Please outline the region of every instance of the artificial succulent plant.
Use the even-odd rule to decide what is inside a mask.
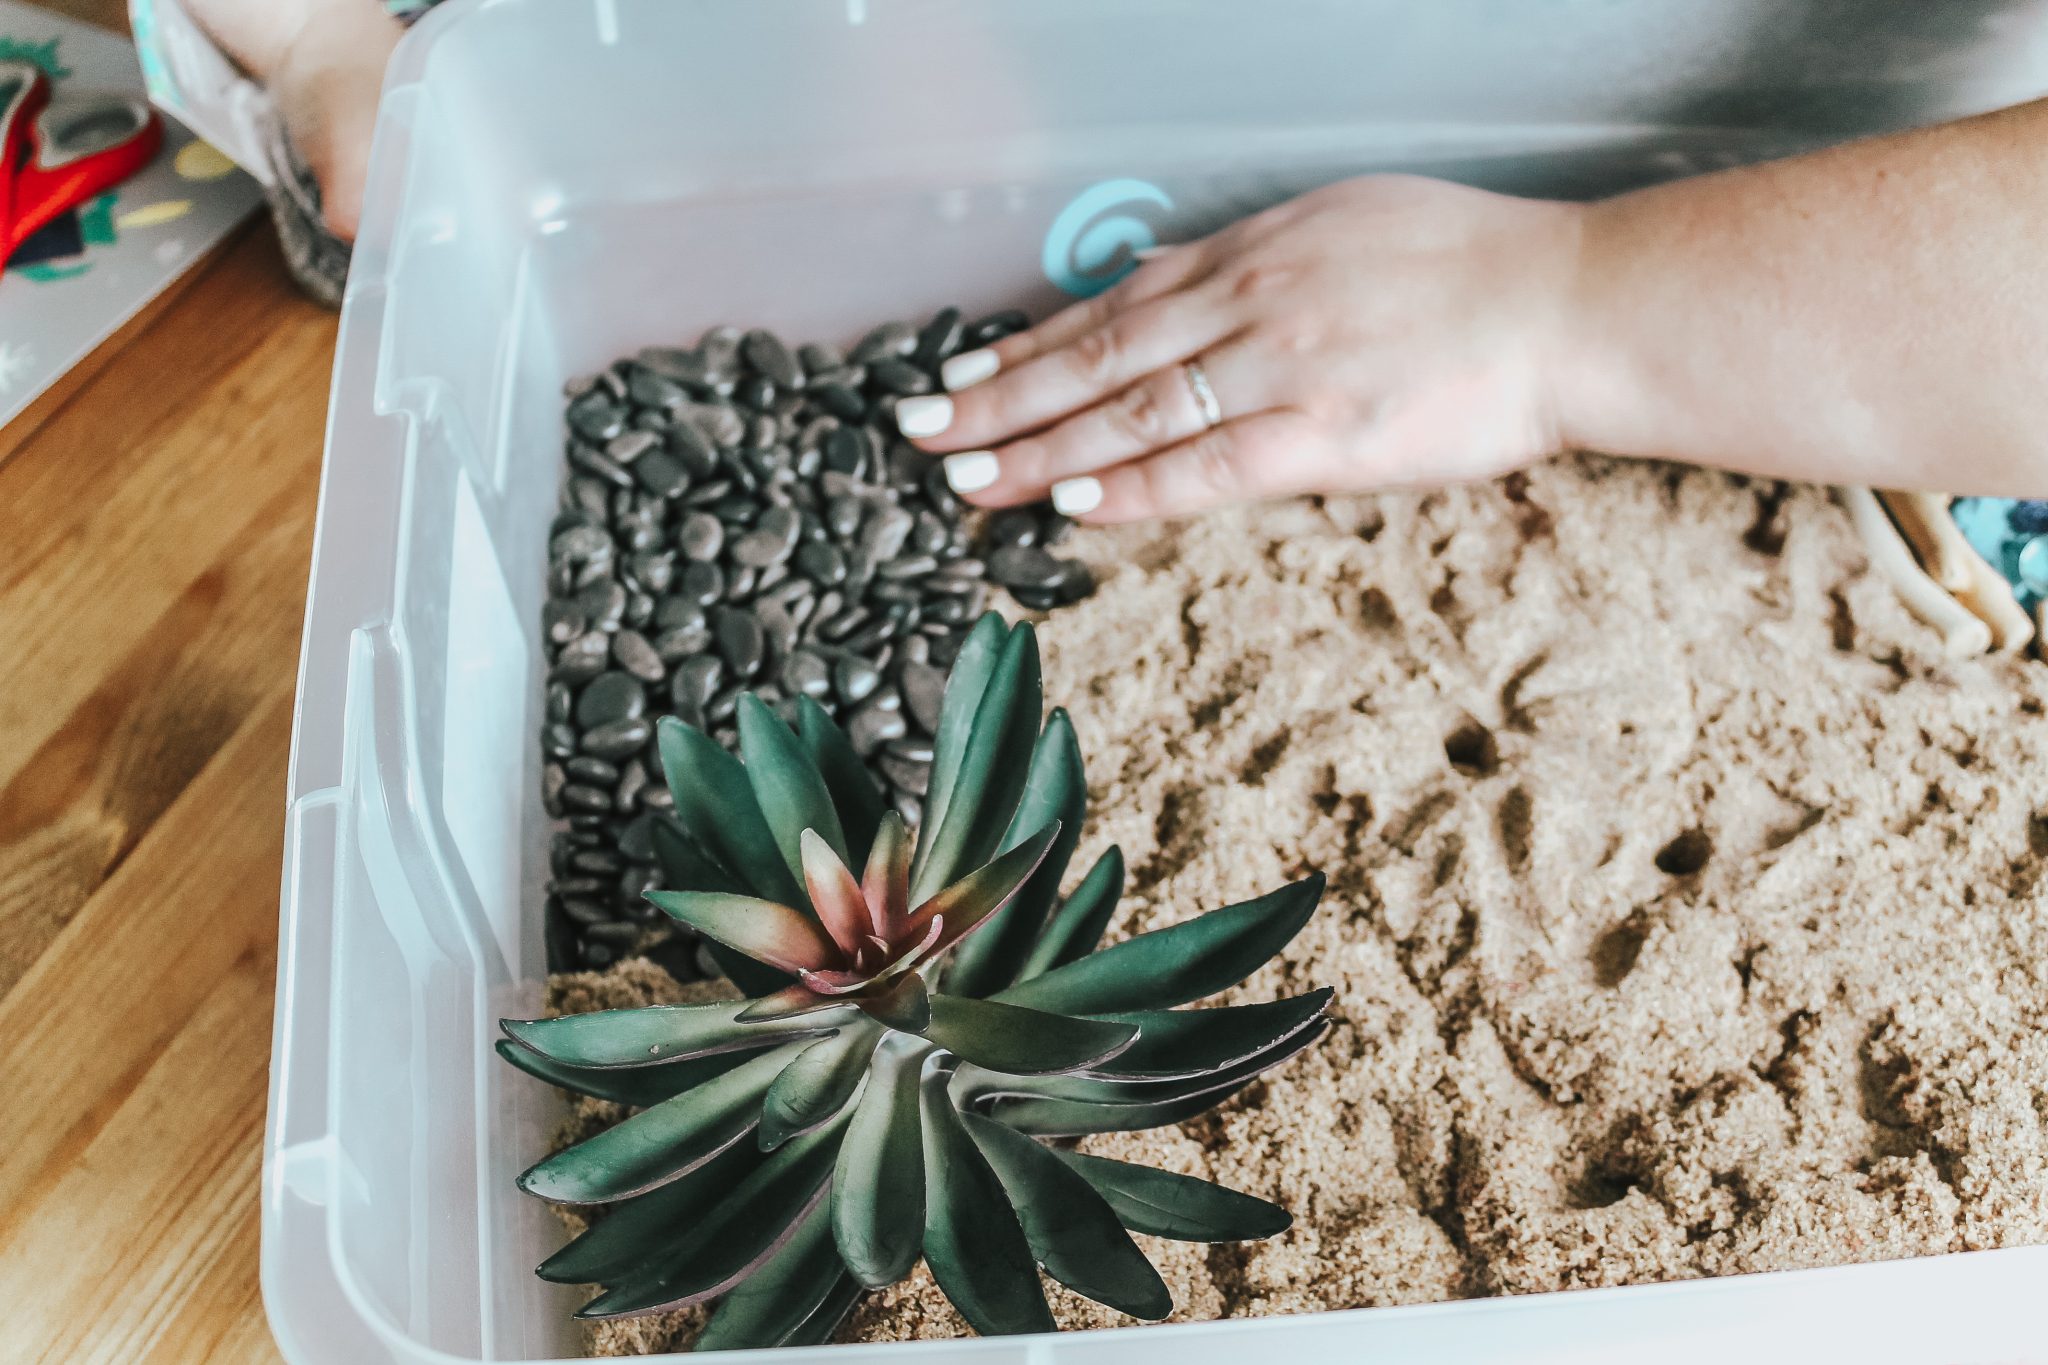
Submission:
[[[545,1280],[602,1285],[579,1316],[612,1318],[722,1298],[696,1349],[804,1344],[826,1340],[861,1291],[902,1280],[922,1257],[963,1318],[985,1335],[1052,1329],[1039,1272],[1135,1318],[1160,1319],[1172,1309],[1167,1286],[1128,1234],[1213,1242],[1274,1236],[1290,1215],[1263,1200],[1191,1177],[1078,1153],[1056,1139],[1165,1125],[1199,1114],[1322,1035],[1328,990],[1255,1005],[1175,1009],[1241,982],[1296,936],[1321,896],[1320,876],[1098,950],[1122,888],[1122,856],[1111,847],[1063,900],[1058,893],[1081,828],[1086,790],[1073,728],[1061,710],[1044,721],[1035,634],[990,614],[967,637],[945,693],[921,827],[914,836],[885,804],[847,738],[817,706],[800,700],[794,727],[750,695],[738,711],[742,762],[699,731],[665,720],[658,739],[675,814],[658,836],[668,888],[649,899],[704,938],[745,999],[506,1022],[501,1054],[536,1077],[640,1112],[526,1170],[519,1185],[546,1200],[611,1207],[537,1271]]]

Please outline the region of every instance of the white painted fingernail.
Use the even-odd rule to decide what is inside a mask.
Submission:
[[[1095,510],[1103,500],[1103,491],[1099,479],[1084,476],[1058,482],[1051,488],[1051,500],[1056,511],[1067,516],[1079,516]]]
[[[942,382],[947,390],[956,392],[984,381],[996,374],[1000,367],[1000,360],[993,349],[981,348],[956,355],[946,360],[941,367]]]
[[[993,453],[985,451],[969,451],[948,456],[943,463],[944,473],[948,483],[955,492],[970,493],[990,487],[999,477],[998,460]]]
[[[899,429],[904,436],[915,438],[934,436],[946,430],[953,420],[953,401],[945,395],[925,395],[903,398],[896,404],[895,413]]]
[[[1170,248],[1166,245],[1161,244],[1137,249],[1133,253],[1133,259],[1141,264],[1149,261],[1163,254]]]

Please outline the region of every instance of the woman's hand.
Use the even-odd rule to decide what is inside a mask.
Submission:
[[[1419,177],[1375,176],[1331,186],[1243,221],[1203,241],[1163,250],[1117,287],[989,348],[953,357],[944,368],[950,394],[906,399],[897,407],[901,429],[925,449],[948,454],[946,477],[967,500],[993,507],[1052,497],[1060,511],[1098,523],[1184,514],[1235,501],[1317,491],[1444,483],[1496,475],[1560,449],[1562,430],[1551,375],[1566,342],[1568,301],[1574,289],[1583,210],[1572,205],[1513,199]]]

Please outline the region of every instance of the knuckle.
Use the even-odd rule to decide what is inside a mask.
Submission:
[[[1204,500],[1221,499],[1233,493],[1239,481],[1237,466],[1237,447],[1235,439],[1226,428],[1218,428],[1197,439],[1189,448],[1184,473],[1191,495]]]
[[[1286,292],[1292,287],[1297,275],[1295,267],[1278,264],[1252,264],[1240,271],[1231,282],[1229,291],[1232,298],[1241,302],[1261,302]]]
[[[1155,385],[1149,381],[1132,386],[1106,406],[1106,416],[1114,430],[1129,442],[1143,448],[1150,448],[1167,443],[1171,437],[1165,406]]]
[[[1085,382],[1099,384],[1108,382],[1116,372],[1122,349],[1114,328],[1101,325],[1076,338],[1069,349],[1070,363],[1077,377]]]

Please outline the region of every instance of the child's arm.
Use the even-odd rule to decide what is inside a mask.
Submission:
[[[1662,186],[1586,207],[1511,199],[1431,181],[1376,176],[1329,188],[1152,260],[1116,290],[997,345],[991,360],[955,358],[955,398],[909,400],[901,417],[972,500],[995,506],[1045,496],[1097,521],[1176,513],[1254,496],[1480,478],[1568,447],[1672,458],[1792,478],[1970,492],[2048,490],[2048,106],[2040,103],[1974,120]],[[1182,366],[1196,360],[1225,421],[1209,430],[1199,387]]]

